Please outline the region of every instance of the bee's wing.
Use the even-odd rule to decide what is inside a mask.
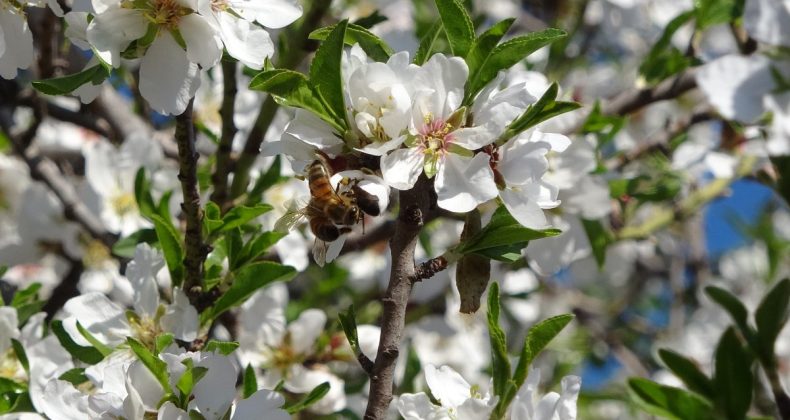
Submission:
[[[273,230],[279,232],[286,233],[292,229],[306,218],[306,216],[303,210],[290,210],[287,212],[275,222]]]
[[[319,267],[323,267],[326,262],[326,255],[328,247],[328,244],[322,240],[316,238],[314,242],[313,248],[312,250],[314,259],[316,263]]]

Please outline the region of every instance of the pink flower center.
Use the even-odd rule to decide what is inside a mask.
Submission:
[[[454,128],[452,125],[441,119],[435,119],[429,114],[424,117],[425,124],[418,130],[418,146],[427,154],[431,154],[436,153],[441,154],[445,154],[453,140],[452,132]]]

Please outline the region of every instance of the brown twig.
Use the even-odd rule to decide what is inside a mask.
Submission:
[[[203,243],[202,232],[202,219],[203,215],[200,205],[200,196],[197,175],[197,165],[199,156],[195,148],[195,136],[192,113],[193,99],[189,103],[184,112],[176,117],[176,127],[175,138],[178,146],[179,164],[179,171],[178,178],[181,184],[183,197],[181,208],[186,221],[185,238],[185,246],[186,250],[184,259],[185,273],[183,288],[194,303],[200,292],[199,288],[202,284],[203,274],[203,264],[209,248]]]
[[[232,146],[237,130],[234,120],[235,108],[235,100],[237,92],[236,61],[222,61],[223,81],[223,101],[220,112],[222,123],[222,131],[220,140],[216,154],[216,163],[215,170],[212,176],[213,191],[209,199],[217,204],[221,209],[225,210],[228,196],[228,177],[230,170]]]
[[[601,109],[604,115],[617,115],[621,116],[633,113],[642,108],[650,104],[661,101],[675,98],[692,89],[697,86],[695,76],[696,70],[692,68],[685,71],[674,77],[665,80],[653,87],[625,91],[604,104]]]
[[[432,182],[422,175],[412,190],[400,191],[400,211],[396,222],[394,235],[390,242],[392,262],[389,284],[383,302],[383,313],[381,323],[381,332],[378,351],[370,377],[370,387],[368,405],[364,416],[364,420],[376,420],[384,418],[392,399],[394,370],[405,325],[406,309],[416,270],[414,260],[414,251],[426,216],[435,211],[436,200]]]

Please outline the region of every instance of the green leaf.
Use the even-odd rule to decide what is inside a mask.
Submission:
[[[58,377],[58,379],[66,381],[72,383],[75,387],[80,385],[90,380],[84,373],[85,369],[83,368],[74,368],[65,372]]]
[[[127,343],[136,356],[153,375],[157,380],[165,391],[165,393],[169,392],[170,388],[167,365],[164,361],[153,355],[142,343],[131,337],[127,337]]]
[[[204,351],[210,352],[214,352],[219,353],[226,356],[230,354],[234,351],[239,347],[239,342],[231,342],[214,340],[212,339],[205,345]]]
[[[473,23],[466,9],[461,3],[456,0],[436,0],[438,11],[453,54],[462,58],[466,56],[475,40],[475,35]]]
[[[715,398],[712,382],[699,368],[693,361],[675,352],[668,349],[660,349],[658,353],[659,357],[670,370],[683,381],[683,382],[690,390],[695,392],[710,399]]]
[[[30,374],[30,370],[29,363],[26,353],[23,346],[21,342],[16,339],[12,338],[11,341],[13,349],[17,359],[20,363],[28,375]]]
[[[434,46],[441,33],[443,33],[443,27],[441,21],[436,21],[431,27],[426,34],[422,37],[414,58],[413,63],[417,65],[422,65],[430,58],[433,52]]]
[[[695,0],[696,24],[697,30],[702,30],[711,26],[726,23],[733,22],[743,14],[744,4],[744,0]]]
[[[176,384],[176,388],[180,391],[182,397],[188,397],[192,392],[194,385],[198,383],[203,376],[207,373],[208,369],[204,367],[195,367],[192,359],[187,358],[182,361],[182,364],[186,366],[186,370],[184,371]]]
[[[343,84],[341,70],[341,59],[343,52],[344,40],[348,21],[344,20],[337,24],[317,50],[310,66],[310,80],[329,110],[330,114],[334,116],[341,128],[347,127]]]
[[[566,325],[576,317],[571,314],[563,314],[546,319],[532,326],[528,331],[513,378],[518,388],[522,386],[528,374],[529,367],[542,350],[564,329]]]
[[[342,126],[338,124],[335,118],[327,109],[315,88],[307,79],[305,75],[291,70],[281,69],[274,69],[258,73],[250,82],[250,89],[270,93],[280,105],[305,109],[315,114],[334,127],[337,131],[343,131]]]
[[[508,18],[497,23],[481,34],[473,43],[470,50],[465,59],[468,66],[470,75],[474,75],[475,73],[485,61],[502,38],[507,32],[515,20],[515,18]]]
[[[522,226],[512,217],[504,206],[500,206],[495,212],[490,221],[482,230],[482,231],[460,245],[457,251],[463,254],[472,253],[482,254],[486,250],[498,248],[505,246],[517,245],[521,248],[525,247],[530,240],[554,236],[559,235],[561,231],[554,229],[548,229],[539,231],[530,229]]]
[[[45,302],[38,299],[38,292],[41,287],[41,283],[33,283],[24,289],[16,292],[10,304],[17,310],[17,315],[18,325],[21,326],[25,324],[30,317],[41,310]]]
[[[748,312],[745,306],[733,295],[728,291],[717,286],[709,286],[705,288],[706,294],[714,301],[727,311],[742,331],[748,331],[749,327],[747,323]]]
[[[566,36],[566,32],[558,29],[551,28],[544,30],[513,38],[498,45],[479,66],[479,70],[471,76],[467,84],[464,104],[469,105],[480,90],[496,77],[499,71],[508,69],[542,47]]]
[[[155,357],[171,344],[173,343],[174,339],[174,335],[170,333],[163,333],[156,336],[155,343],[154,353]]]
[[[701,420],[714,420],[712,408],[708,402],[694,394],[682,389],[659,384],[643,378],[630,378],[627,383],[635,401],[649,413],[671,419],[684,420],[690,419]]]
[[[112,349],[101,342],[97,339],[87,330],[78,322],[76,324],[76,328],[85,339],[97,350],[105,357],[112,353]]]
[[[520,116],[510,123],[505,132],[498,141],[503,143],[508,139],[542,122],[559,115],[578,109],[582,106],[576,102],[554,101],[558,92],[558,85],[554,82],[536,103],[532,105]]]
[[[648,82],[653,83],[675,74],[689,66],[692,63],[690,57],[687,57],[673,46],[671,42],[674,34],[694,17],[694,11],[687,11],[679,15],[670,21],[665,28],[661,36],[653,45],[650,51],[643,62],[640,66],[639,71]]]
[[[755,318],[757,329],[757,336],[761,344],[761,350],[768,353],[762,356],[767,359],[773,358],[774,348],[775,342],[780,332],[788,320],[790,313],[790,279],[786,278],[777,283],[766,295],[760,303],[755,313]]]
[[[145,243],[152,244],[157,242],[157,236],[154,229],[147,228],[143,228],[126,237],[119,240],[113,244],[112,251],[116,256],[124,258],[133,258],[135,253],[136,248],[139,243]]]
[[[492,362],[494,394],[500,396],[504,394],[507,383],[510,378],[510,364],[507,352],[506,339],[504,332],[499,325],[499,315],[500,311],[499,290],[498,284],[495,282],[491,284],[488,295],[488,308],[487,318],[490,343],[492,351]]]
[[[735,420],[744,418],[751,404],[753,380],[751,367],[753,360],[747,349],[743,347],[734,330],[731,326],[724,333],[718,344],[715,355],[715,371],[713,379],[713,385],[715,392],[717,406],[722,408],[728,419]]]
[[[153,221],[155,230],[167,264],[174,286],[179,286],[183,280],[183,269],[184,251],[180,241],[180,237],[171,223],[162,218],[158,215],[151,215],[151,220]]]
[[[287,235],[287,233],[279,232],[264,232],[246,243],[241,251],[239,259],[237,259],[237,265],[232,267],[231,267],[233,271],[242,265],[254,260],[265,253],[269,248],[275,244],[282,238]]]
[[[273,207],[267,204],[257,204],[256,206],[250,207],[243,206],[235,207],[228,211],[222,219],[222,225],[218,230],[222,232],[237,228],[267,212],[271,211]]]
[[[283,407],[289,414],[295,414],[308,408],[321,399],[330,391],[330,385],[328,382],[324,382],[313,389],[306,397],[292,405],[287,405]]]
[[[150,181],[146,178],[146,172],[144,167],[140,167],[136,173],[134,187],[135,200],[141,215],[148,218],[157,213],[154,201],[150,191],[151,185]]]
[[[344,38],[344,44],[349,45],[358,44],[370,58],[378,62],[386,62],[393,53],[392,49],[380,38],[365,28],[359,25],[351,23],[347,27]],[[330,33],[335,29],[336,24],[313,31],[309,36],[310,39],[321,40],[326,40]]]
[[[245,266],[236,273],[230,288],[219,298],[211,310],[211,314],[210,319],[214,319],[222,313],[232,307],[240,304],[244,301],[258,289],[276,281],[283,281],[290,280],[296,273],[295,268],[268,261],[262,261]]]
[[[18,383],[9,378],[4,377],[0,377],[0,395],[5,394],[10,392],[13,393],[18,393],[25,392],[28,388],[23,384]]]
[[[8,270],[8,266],[4,265],[0,265],[0,278],[2,278],[7,271]]]
[[[52,331],[56,336],[61,344],[73,357],[82,362],[92,365],[96,364],[103,360],[104,356],[96,348],[92,347],[81,346],[74,342],[68,333],[64,328],[61,320],[56,320],[51,323],[50,327]]]
[[[351,304],[346,311],[340,312],[338,315],[340,324],[355,355],[359,355],[361,351],[359,345],[357,330],[355,310],[353,304]]]
[[[600,270],[604,266],[606,255],[606,248],[612,243],[614,239],[610,232],[604,228],[602,223],[597,220],[582,219],[583,226],[592,248],[593,254]]]
[[[251,364],[248,364],[244,371],[243,380],[243,397],[244,399],[248,398],[255,393],[258,389],[257,380],[255,375],[255,371]]]
[[[109,77],[109,71],[100,65],[95,65],[84,70],[78,73],[66,76],[48,79],[33,81],[32,86],[38,91],[48,95],[62,95],[70,93],[79,87],[90,82],[95,85],[99,84]]]
[[[366,16],[358,18],[353,22],[349,24],[349,27],[353,26],[359,26],[364,28],[369,29],[378,24],[384,22],[388,20],[388,18],[380,13],[379,10],[374,10],[373,12]]]

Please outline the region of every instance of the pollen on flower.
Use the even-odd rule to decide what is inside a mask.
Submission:
[[[84,247],[83,263],[85,267],[96,268],[101,267],[105,261],[109,260],[111,257],[109,249],[104,244],[97,240],[90,240]]]
[[[226,0],[211,0],[211,7],[214,12],[220,12],[225,11],[230,7],[228,1]]]
[[[0,354],[0,377],[23,380],[24,378],[18,376],[25,372],[16,356],[13,349],[8,349],[4,354]]]
[[[143,13],[147,19],[153,23],[168,29],[173,29],[177,27],[181,17],[193,12],[191,10],[181,6],[177,0],[153,0],[149,5],[150,8]]]
[[[124,216],[135,211],[137,208],[136,200],[133,194],[129,192],[121,192],[111,198],[110,203],[113,210],[120,216]]]
[[[418,131],[419,135],[418,138],[420,145],[427,154],[440,153],[446,152],[453,139],[452,133],[453,125],[441,119],[434,119],[430,113],[424,116],[425,124]]]

